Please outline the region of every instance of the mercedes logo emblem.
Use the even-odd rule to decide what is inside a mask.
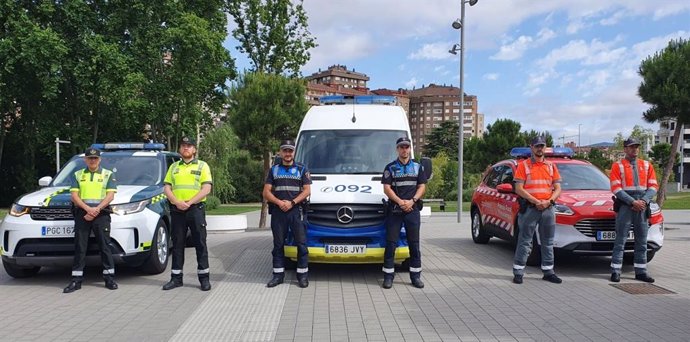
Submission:
[[[345,224],[349,223],[353,220],[354,216],[354,213],[352,208],[345,206],[338,208],[336,216],[339,222]]]

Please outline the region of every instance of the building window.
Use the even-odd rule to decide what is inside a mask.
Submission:
[[[426,124],[425,126],[426,128],[430,128],[431,125],[430,124]]]

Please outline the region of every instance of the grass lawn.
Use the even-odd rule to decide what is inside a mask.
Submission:
[[[0,208],[0,219],[2,219],[6,216],[9,209],[5,208]]]
[[[261,205],[256,203],[249,204],[224,204],[215,209],[206,211],[207,215],[234,215],[259,210],[261,209]]]
[[[666,199],[663,206],[663,209],[690,209],[690,192],[683,192],[679,193],[667,194]]]
[[[448,212],[456,212],[457,210],[457,201],[446,201],[445,211]],[[441,212],[439,203],[432,203],[428,204],[431,208],[432,212]],[[463,210],[464,212],[468,212],[470,209],[470,203],[465,201],[464,200],[462,204]],[[427,205],[426,203],[425,206]]]

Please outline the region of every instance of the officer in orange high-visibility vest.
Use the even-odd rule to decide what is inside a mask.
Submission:
[[[531,158],[519,161],[514,178],[516,194],[521,197],[521,208],[518,218],[519,234],[513,264],[514,283],[521,284],[523,280],[525,266],[532,247],[533,237],[538,226],[538,230],[541,252],[541,267],[543,274],[543,280],[558,284],[563,281],[554,273],[554,260],[553,243],[555,231],[555,216],[554,205],[561,192],[561,178],[555,163],[545,160],[544,151],[546,144],[544,137],[538,136],[531,142]]]
[[[613,164],[611,168],[610,179],[611,190],[616,198],[616,237],[612,254],[611,269],[611,282],[620,282],[621,269],[625,243],[632,225],[634,236],[634,259],[635,279],[650,283],[655,281],[647,272],[647,248],[648,218],[649,204],[657,192],[658,186],[654,169],[650,162],[638,158],[640,142],[631,137],[624,141],[625,158]]]

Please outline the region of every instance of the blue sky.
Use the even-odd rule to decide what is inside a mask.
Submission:
[[[478,96],[479,112],[485,113],[485,123],[489,124],[500,118],[509,118],[520,122],[524,129],[549,130],[558,144],[565,134],[567,141],[578,141],[578,126],[582,145],[612,140],[617,133],[629,134],[636,123],[656,131],[659,125],[645,123],[640,116],[647,107],[636,94],[641,80],[637,72],[641,60],[665,47],[670,39],[690,38],[690,0],[627,0],[480,0],[474,7],[466,5],[465,42],[465,92]],[[343,64],[369,75],[369,88],[413,88],[433,83],[459,85],[459,57],[447,53],[452,45],[459,42],[459,32],[451,27],[451,23],[460,16],[460,0],[305,0],[304,4],[309,20],[309,29],[316,38],[319,46],[311,51],[312,58],[302,70],[304,76],[334,64]],[[235,49],[236,43],[230,36],[225,44],[237,61],[238,70],[249,68],[249,62]]]

